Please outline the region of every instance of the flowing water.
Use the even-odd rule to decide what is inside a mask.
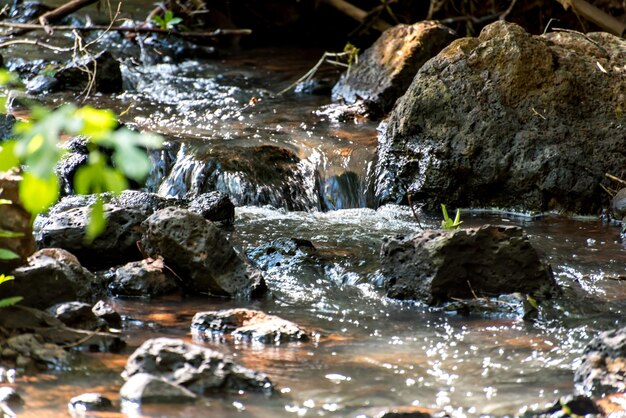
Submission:
[[[385,299],[379,289],[379,251],[383,237],[418,230],[409,209],[387,205],[374,211],[369,193],[376,142],[376,124],[360,121],[339,122],[320,109],[329,103],[325,97],[292,94],[274,95],[315,62],[317,55],[294,50],[262,50],[221,60],[135,67],[129,64],[125,70],[128,92],[116,97],[96,97],[95,103],[123,111],[125,121],[138,127],[158,131],[171,138],[169,147],[161,153],[148,187],[162,194],[181,196],[217,189],[229,192],[240,205],[230,239],[240,252],[282,237],[312,240],[326,264],[322,270],[271,269],[266,273],[276,287],[276,298],[252,302],[177,297],[149,300],[109,300],[126,319],[123,333],[130,347],[121,355],[87,354],[89,361],[75,371],[16,378],[28,406],[22,417],[65,416],[70,397],[89,391],[99,391],[118,402],[119,376],[128,354],[146,339],[157,335],[192,339],[188,325],[195,312],[241,306],[260,309],[322,332],[318,342],[265,345],[226,339],[196,342],[229,354],[244,365],[268,374],[280,393],[271,397],[247,393],[212,397],[190,406],[151,406],[122,405],[122,413],[129,416],[172,417],[208,416],[233,417],[357,416],[369,407],[420,405],[458,416],[509,415],[540,406],[574,390],[573,373],[585,344],[596,331],[625,324],[622,311],[626,309],[626,247],[617,240],[618,230],[594,220],[572,220],[552,216],[530,220],[513,216],[464,213],[464,227],[496,223],[522,225],[565,289],[565,297],[547,303],[537,321],[525,321],[511,314],[476,314],[466,317],[412,303]],[[422,215],[425,226],[436,227],[439,221]],[[121,416],[112,412],[97,416]]]

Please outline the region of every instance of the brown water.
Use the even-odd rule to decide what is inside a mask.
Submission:
[[[235,394],[205,399],[192,406],[151,406],[121,405],[122,413],[98,414],[104,416],[190,417],[195,416],[243,417],[356,416],[363,407],[419,404],[457,416],[518,414],[528,407],[538,407],[574,390],[573,373],[584,345],[597,330],[624,325],[623,311],[626,307],[626,282],[617,279],[626,275],[626,247],[617,241],[618,229],[597,222],[549,217],[530,221],[510,216],[464,215],[464,226],[500,223],[521,225],[553,268],[567,296],[543,306],[541,319],[532,323],[507,315],[458,316],[416,304],[385,299],[375,285],[380,282],[378,254],[383,237],[418,229],[410,213],[406,208],[383,207],[376,210],[364,208],[375,153],[375,124],[359,122],[340,123],[314,113],[329,100],[315,96],[274,95],[316,60],[318,51],[309,54],[293,50],[265,50],[220,61],[167,64],[126,70],[137,91],[114,97],[95,96],[91,102],[123,111],[125,122],[161,132],[188,145],[191,153],[177,156],[181,174],[198,162],[204,148],[274,144],[291,150],[324,180],[349,171],[355,173],[358,185],[330,187],[325,190],[333,203],[341,196],[358,196],[337,205],[342,210],[290,212],[283,209],[249,206],[238,208],[231,240],[240,251],[280,237],[309,238],[331,265],[323,273],[277,270],[267,272],[280,286],[278,299],[250,302],[175,297],[149,300],[109,300],[126,319],[123,333],[130,347],[121,355],[87,354],[90,361],[73,372],[18,377],[16,384],[29,406],[20,417],[66,417],[70,397],[89,391],[103,392],[119,405],[120,374],[128,354],[148,337],[169,336],[191,339],[188,326],[195,312],[240,306],[256,308],[322,331],[325,336],[317,342],[265,346],[227,339],[201,343],[228,354],[248,367],[267,373],[280,390],[278,395]],[[161,194],[183,194],[188,185],[166,174],[154,179]],[[423,217],[426,224],[435,227],[439,221]]]

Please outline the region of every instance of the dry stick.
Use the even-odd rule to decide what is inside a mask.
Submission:
[[[626,33],[626,24],[596,7],[583,0],[557,0],[563,7],[566,11],[570,8],[577,14],[596,24],[606,31],[618,36],[623,37]]]
[[[424,229],[421,224],[418,216],[414,208],[410,192],[408,193],[407,194],[407,198],[409,205],[409,206],[416,221],[420,229]]]
[[[626,181],[620,178],[615,176],[608,173],[605,173],[605,176],[610,179],[619,183],[626,185]]]
[[[369,13],[351,4],[344,0],[321,0],[325,3],[333,7],[342,13],[362,23],[366,22],[369,16]],[[391,25],[386,22],[378,18],[373,21],[372,27],[378,31],[382,32],[391,27]]]
[[[59,26],[50,26],[51,29],[58,31],[97,31],[104,30],[135,33],[158,33],[167,34],[183,38],[211,38],[225,36],[240,36],[249,35],[253,32],[249,29],[219,29],[209,32],[180,32],[180,31],[146,27],[131,27],[111,26],[97,25],[86,27],[79,27],[73,26],[61,25]],[[24,29],[29,31],[36,30],[44,30],[43,26],[36,24],[13,23],[7,22],[0,22],[0,27],[6,27]]]
[[[71,52],[74,48],[67,48],[59,47],[42,42],[40,40],[24,39],[20,39],[16,40],[13,40],[0,43],[0,48],[4,48],[12,45],[21,44],[26,44],[38,46],[52,50],[58,52]]]
[[[41,25],[34,25],[40,28],[44,28],[48,34],[50,26],[47,24],[53,23],[79,10],[84,7],[97,2],[99,0],[72,0],[55,9],[41,15],[38,19]],[[31,28],[22,27],[10,34],[13,35],[22,35],[35,29]]]

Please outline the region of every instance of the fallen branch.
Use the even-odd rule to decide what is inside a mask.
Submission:
[[[40,25],[36,25],[35,22],[30,22],[39,28],[41,28],[47,32],[45,33],[51,34],[49,24],[57,21],[79,10],[84,7],[97,2],[99,0],[72,0],[62,5],[37,17]],[[13,32],[11,35],[22,35],[35,29],[23,27]]]
[[[626,181],[620,178],[615,176],[608,173],[605,173],[605,176],[610,179],[619,183],[626,185]]]
[[[46,43],[39,40],[25,39],[16,39],[18,40],[13,40],[0,43],[0,49],[13,45],[20,44],[25,44],[38,46],[58,52],[71,52],[74,48],[67,48],[59,47],[52,45]]]
[[[175,30],[171,30],[139,26],[128,27],[122,26],[112,26],[96,25],[85,27],[62,25],[48,27],[55,31],[102,31],[107,30],[111,31],[135,33],[157,33],[166,34],[182,38],[211,38],[231,36],[242,36],[249,35],[253,32],[249,29],[218,29],[214,31],[206,32],[198,32],[194,31],[184,32]],[[29,31],[36,30],[46,30],[43,26],[37,24],[25,23],[0,22],[0,27],[4,27],[22,29]],[[10,35],[15,33],[3,34]]]
[[[367,22],[371,14],[364,10],[359,8],[348,2],[344,0],[321,0],[325,3],[329,5],[344,14],[348,16],[361,23]],[[381,32],[382,32],[391,27],[391,25],[383,20],[376,18],[372,23],[371,27]]]
[[[623,37],[626,33],[626,23],[622,22],[598,8],[590,4],[584,0],[557,0],[563,7],[566,10],[572,9],[577,14],[594,23],[599,26],[604,30],[618,36]]]

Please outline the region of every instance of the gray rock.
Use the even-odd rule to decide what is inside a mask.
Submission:
[[[363,101],[370,115],[379,115],[389,112],[398,98],[405,93],[419,69],[431,58],[438,54],[441,50],[458,37],[451,29],[434,21],[424,21],[411,25],[397,25],[385,31],[374,44],[360,55],[357,63],[351,66],[350,70],[342,75],[339,81],[333,88],[332,94],[333,100],[342,100],[349,104]]]
[[[611,393],[626,391],[626,328],[621,328],[600,333],[590,341],[583,351],[583,361],[579,367],[575,372],[574,380],[583,390],[596,396],[600,396]]]
[[[393,298],[421,300],[431,304],[436,304],[456,298],[460,299],[487,296],[495,296],[518,292],[532,295],[539,298],[548,297],[557,291],[557,286],[550,268],[544,265],[521,228],[513,226],[496,226],[486,225],[479,228],[471,228],[452,231],[434,230],[427,230],[408,236],[400,236],[385,239],[381,251],[382,273],[384,277],[384,285],[388,295]]]
[[[230,225],[234,222],[235,214],[235,208],[227,194],[215,191],[198,195],[189,202],[187,209],[192,212],[199,214],[206,219],[213,222],[220,222],[225,225]]]
[[[70,301],[89,301],[98,288],[98,284],[94,275],[80,265],[77,259],[65,250],[48,248],[39,251],[29,257],[27,265],[17,268],[11,273],[15,279],[0,286],[0,299],[6,297],[19,296],[23,297],[22,305],[44,309],[53,304]]]
[[[46,310],[46,311],[69,327],[81,329],[88,329],[92,330],[106,328],[106,323],[104,320],[97,317],[92,310],[92,305],[82,302],[74,301],[72,302],[65,302],[54,305]]]
[[[45,342],[43,338],[39,335],[29,333],[25,333],[8,339],[3,343],[3,348],[12,350],[20,356],[33,360],[40,364],[52,369],[61,369],[69,367],[71,363],[72,356],[67,352],[56,344]]]
[[[120,397],[124,400],[143,404],[156,403],[178,403],[193,402],[197,399],[197,395],[184,387],[176,384],[171,383],[164,379],[156,377],[146,373],[138,373],[129,378],[120,390]]]
[[[626,188],[621,188],[618,192],[612,199],[611,204],[611,210],[614,218],[620,220],[626,217]]]
[[[103,320],[112,328],[121,328],[122,324],[122,319],[120,314],[114,310],[114,308],[103,300],[100,300],[93,306],[92,311],[95,315]]]
[[[78,413],[86,411],[113,411],[113,404],[111,400],[99,393],[85,393],[72,398],[68,404],[68,407],[71,413]]]
[[[0,259],[0,271],[6,272],[21,265],[25,264],[28,257],[36,250],[35,243],[32,232],[31,219],[31,214],[21,206],[19,198],[19,183],[22,179],[21,176],[8,172],[0,173],[0,198],[9,200],[13,204],[4,204],[0,205],[0,230],[22,233],[23,237],[11,238],[0,238],[0,248],[10,250],[19,256],[19,258],[7,260]]]
[[[49,210],[47,214],[38,216],[35,222],[35,234],[38,246],[43,247],[57,247],[66,249],[76,255],[84,265],[94,268],[104,268],[143,258],[137,246],[137,241],[141,240],[141,233],[140,224],[156,210],[180,202],[176,199],[161,197],[155,194],[137,191],[125,191],[117,197],[106,194],[102,195],[107,222],[105,231],[91,243],[85,243],[86,228],[88,224],[90,207],[95,201],[96,195],[78,196],[67,196]]]
[[[93,87],[94,91],[104,93],[117,93],[122,91],[122,76],[119,62],[108,51],[104,51],[92,56],[86,57],[70,63],[55,73],[54,77],[57,82],[53,87],[55,91],[67,90],[82,91],[88,88],[88,84],[93,81]],[[95,79],[90,81],[91,74],[95,74]],[[86,67],[91,73],[85,71]]]
[[[16,120],[14,116],[9,114],[2,114],[0,117],[0,143],[7,139],[13,138],[13,128],[15,124]]]
[[[499,21],[484,28],[478,38],[464,38],[455,41],[423,66],[380,130],[375,192],[379,202],[403,202],[410,191],[414,201],[427,202],[427,208],[436,209],[444,196],[446,203],[456,207],[498,207],[529,211],[562,210],[585,214],[598,212],[606,198],[600,184],[607,181],[603,173],[623,171],[626,148],[622,110],[625,96],[623,58],[626,53],[626,41],[606,33],[591,33],[583,37],[576,33],[556,32],[540,36],[532,36],[515,24]]]
[[[146,297],[150,297],[168,294],[180,289],[177,280],[165,274],[165,269],[162,258],[158,257],[155,259],[149,258],[144,260],[130,263],[116,269],[114,279],[109,285],[109,289],[115,296]]]
[[[272,392],[273,386],[267,376],[249,369],[237,364],[222,354],[213,350],[188,343],[180,339],[162,338],[154,338],[146,341],[130,356],[122,376],[126,380],[139,373],[146,373],[184,387],[197,394],[202,395],[214,392],[230,392],[242,390],[258,391],[268,393]]]
[[[273,315],[269,315],[257,310],[240,308],[218,311],[199,312],[193,316],[191,328],[193,334],[211,339],[213,332],[228,333],[239,338],[256,341],[266,344],[278,344],[282,342],[301,341],[308,341],[314,336],[313,332],[303,328],[292,322]]]
[[[167,266],[174,270],[181,279],[187,291],[222,296],[253,297],[262,294],[266,289],[263,278],[259,272],[239,257],[226,237],[216,226],[199,215],[184,209],[169,207],[156,212],[142,224],[144,231],[142,238],[142,245],[146,254],[152,257],[162,256]]]

